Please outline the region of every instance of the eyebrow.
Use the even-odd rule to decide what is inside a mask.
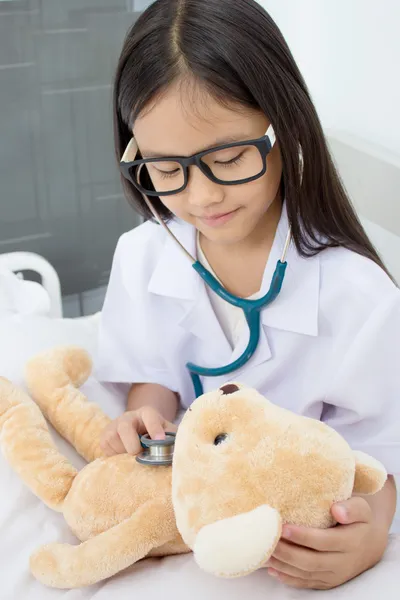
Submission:
[[[244,141],[242,142],[249,141],[251,138],[247,135],[239,135],[237,136],[232,136],[216,139],[211,144],[206,147],[204,147],[193,154],[209,150],[215,147],[222,146],[226,144],[234,143]],[[143,158],[161,158],[178,157],[182,157],[182,155],[169,153],[169,154],[162,153],[150,151],[147,149],[144,150],[140,149]],[[190,155],[186,155],[185,158]]]

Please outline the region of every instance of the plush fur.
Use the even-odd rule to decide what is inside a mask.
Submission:
[[[283,523],[288,523],[325,529],[334,525],[331,511],[332,503],[349,499],[353,493],[374,494],[382,488],[387,477],[384,467],[376,460],[360,452],[353,452],[343,437],[324,423],[294,414],[271,403],[257,392],[237,384],[232,384],[207,394],[197,400],[183,418],[176,438],[172,481],[173,501],[178,528],[188,546],[194,550],[197,563],[205,570],[221,576],[232,577],[249,573],[259,567],[271,556],[280,537]]]
[[[100,436],[109,419],[96,404],[90,403],[78,389],[90,374],[92,362],[86,352],[78,348],[67,347],[56,349],[38,356],[29,362],[26,373],[27,386],[34,401],[21,389],[0,378],[0,446],[5,457],[28,487],[52,509],[62,512],[69,526],[81,543],[77,545],[51,544],[38,549],[31,558],[31,572],[45,585],[61,588],[72,588],[86,586],[108,578],[146,556],[163,556],[193,551],[198,564],[204,570],[223,577],[233,577],[248,574],[262,565],[274,551],[285,522],[317,527],[333,526],[330,510],[333,502],[347,499],[354,493],[373,494],[382,488],[386,479],[385,469],[371,457],[352,451],[342,437],[320,422],[295,415],[272,404],[254,390],[233,384],[200,397],[186,413],[178,431],[172,468],[143,466],[128,454],[107,458],[102,455],[99,443]],[[90,463],[79,472],[57,451],[44,418]]]
[[[61,348],[36,357],[26,366],[26,381],[34,402],[23,391],[4,379],[0,380],[0,410],[1,448],[5,457],[29,488],[52,509],[62,512],[68,525],[82,545],[50,544],[39,549],[31,558],[31,571],[36,578],[46,585],[59,588],[75,588],[89,585],[108,578],[146,556],[165,556],[189,551],[177,531],[171,499],[171,467],[143,467],[130,455],[119,455],[109,458],[102,456],[99,442],[102,430],[110,421],[97,405],[89,402],[75,386],[81,385],[91,373],[91,361],[86,352],[78,348]],[[78,453],[90,463],[79,472],[58,451],[51,437],[44,416],[50,421],[57,431],[75,447]]]

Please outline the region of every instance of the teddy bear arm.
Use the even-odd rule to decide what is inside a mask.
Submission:
[[[56,543],[47,545],[41,548],[31,556],[30,564],[32,573],[40,582],[50,587],[65,589],[79,588],[97,583],[114,575],[148,555],[152,549],[159,547],[174,539],[177,534],[174,516],[170,500],[158,500],[149,501],[143,505],[129,518],[110,529],[96,536],[77,546]]]
[[[354,487],[352,492],[359,494],[371,495],[376,493],[382,489],[385,484],[387,477],[387,472],[381,463],[372,457],[360,451],[354,451],[354,455],[356,463]]]
[[[197,535],[193,549],[196,563],[204,570],[215,575],[228,578],[246,575],[259,568],[270,558],[281,536],[282,528],[282,521],[279,512],[267,505],[262,505],[247,513],[242,513],[229,518],[223,519],[203,527]]]
[[[91,371],[91,361],[87,352],[80,348],[66,346],[54,349],[43,353],[30,360],[26,367],[26,377],[27,385],[34,399],[44,414],[61,436],[65,438],[88,463],[103,455],[100,446],[101,435],[110,420],[96,403],[89,402],[84,394],[77,388],[85,382]]]

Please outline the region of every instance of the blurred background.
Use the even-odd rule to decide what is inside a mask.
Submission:
[[[116,242],[121,233],[137,225],[139,220],[123,199],[113,151],[111,98],[113,72],[126,30],[151,0],[0,0],[0,254],[23,250],[36,253],[48,259],[55,268],[61,280],[64,317],[92,314],[101,308]],[[263,4],[281,28],[305,77],[325,128],[356,136],[381,147],[384,152],[400,157],[400,80],[397,75],[400,55],[400,3],[396,0],[263,0]],[[400,240],[400,224],[395,207],[385,219],[380,219],[379,200],[375,195],[368,224],[376,237],[398,249]]]
[[[123,198],[113,152],[111,97],[112,78],[124,36],[128,28],[150,1],[139,0],[0,0],[0,253],[27,251],[38,253],[50,261],[61,279],[64,316],[90,314],[101,308],[114,250],[119,234],[137,225],[138,219]]]

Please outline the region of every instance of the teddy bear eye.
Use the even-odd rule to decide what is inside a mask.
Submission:
[[[222,444],[227,438],[228,437],[226,433],[221,434],[217,435],[214,441],[214,445],[216,446]]]

